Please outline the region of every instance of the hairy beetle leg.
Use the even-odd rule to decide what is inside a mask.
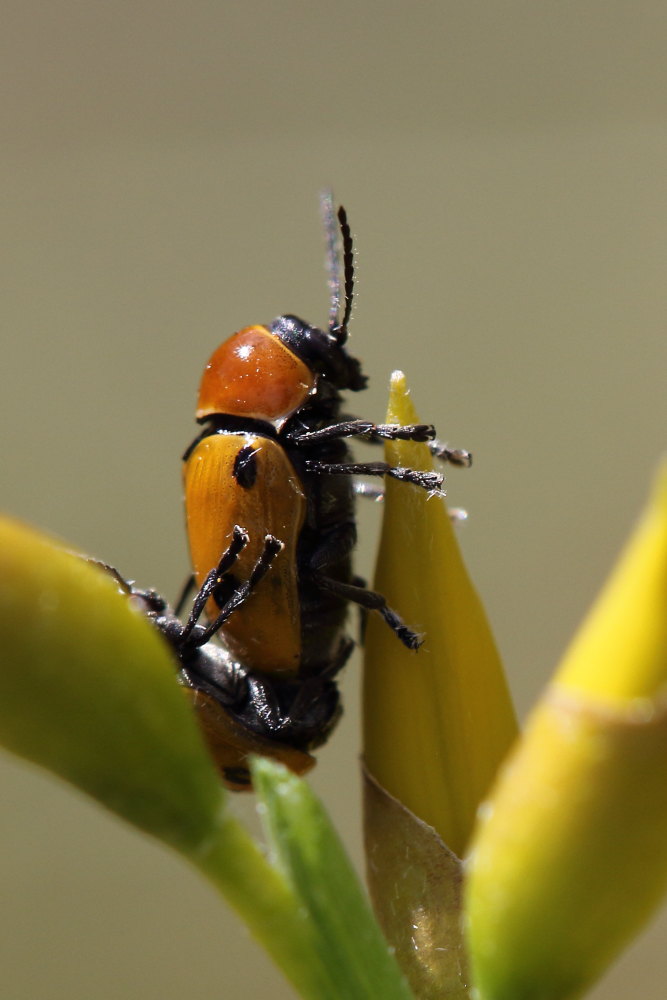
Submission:
[[[443,483],[443,475],[411,469],[398,466],[393,466],[383,462],[359,463],[328,463],[320,462],[314,459],[308,459],[305,463],[306,470],[312,473],[330,475],[364,475],[381,477],[386,476],[402,481],[412,483],[433,493],[440,494]]]
[[[231,541],[219,561],[218,565],[208,573],[202,585],[196,595],[187,621],[185,625],[181,639],[184,644],[187,642],[203,611],[209,599],[212,595],[221,578],[234,564],[242,551],[247,545],[249,541],[249,535],[245,530],[236,524],[233,529]]]
[[[365,609],[378,611],[386,622],[405,646],[411,650],[416,650],[421,646],[423,639],[405,624],[395,611],[389,607],[384,596],[376,592],[357,585],[345,583],[319,574],[313,574],[313,580],[317,586],[332,593]]]
[[[229,618],[232,613],[246,601],[262,578],[265,576],[277,554],[284,548],[284,543],[271,535],[266,535],[264,548],[253,569],[248,579],[237,588],[223,606],[215,620],[206,628],[198,641],[198,645],[206,642],[214,636]]]
[[[410,425],[388,424],[376,424],[372,422],[358,419],[351,419],[339,423],[330,425],[315,431],[305,432],[296,431],[287,438],[298,446],[317,444],[333,439],[353,437],[364,437],[368,443],[380,443],[385,440],[410,440],[420,442],[431,442],[436,434],[433,425],[421,424]]]
[[[338,438],[363,437],[368,444],[380,444],[387,440],[409,440],[426,443],[432,455],[439,460],[455,466],[469,468],[472,464],[472,455],[467,449],[453,448],[435,437],[435,429],[433,425],[425,424],[404,425],[394,424],[378,424],[358,419],[350,419],[315,431],[307,432],[295,431],[286,438],[298,446],[307,446]]]
[[[268,571],[277,554],[284,548],[283,543],[272,535],[266,535],[264,547],[247,580],[238,585],[220,610],[216,618],[201,632],[197,634],[195,645],[202,646],[213,637],[236,609],[244,603]],[[235,526],[232,541],[215,569],[209,573],[197,594],[189,617],[180,639],[182,646],[186,645],[209,599],[214,593],[222,575],[227,572],[249,540],[246,531]]]

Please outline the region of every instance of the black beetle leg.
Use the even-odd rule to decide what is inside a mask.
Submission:
[[[366,609],[378,611],[403,643],[408,649],[417,650],[423,641],[420,636],[406,625],[395,611],[389,607],[384,596],[376,592],[357,585],[345,583],[314,572],[312,579],[317,586],[346,600],[357,604]]]
[[[108,575],[112,577],[119,587],[120,590],[127,595],[131,595],[133,591],[132,583],[124,578],[116,568],[105,562],[92,557],[80,556],[85,562],[102,570]]]
[[[434,494],[442,494],[443,477],[439,474],[390,465],[384,462],[360,463],[330,463],[320,462],[315,459],[307,459],[304,464],[307,471],[315,474],[336,475],[349,475],[388,476],[400,481],[412,483]]]
[[[233,529],[232,538],[227,548],[223,554],[217,566],[209,572],[195,597],[191,611],[181,637],[183,645],[187,642],[201,615],[208,601],[222,577],[236,561],[241,551],[245,548],[249,541],[249,537],[246,531],[236,524]],[[201,645],[205,640],[201,639],[196,645]]]
[[[232,613],[246,601],[262,578],[265,576],[277,554],[284,548],[284,543],[271,535],[266,535],[264,547],[248,579],[237,587],[223,606],[214,621],[208,625],[197,639],[197,646],[205,644],[215,635],[228,619]],[[204,598],[200,615],[210,595],[215,589],[215,584],[219,578],[219,574],[216,569],[212,586]],[[210,577],[210,573],[196,598],[196,604]],[[190,618],[185,630],[190,629]],[[196,623],[196,618],[192,623],[192,628]]]
[[[439,460],[460,467],[470,467],[472,463],[472,454],[464,449],[454,448],[436,438],[434,425],[421,424],[409,425],[387,424],[375,424],[371,422],[352,418],[315,431],[305,432],[294,431],[286,438],[297,446],[317,444],[336,438],[351,437],[364,437],[367,444],[380,444],[387,440],[409,440],[426,443],[432,455]]]
[[[379,443],[384,440],[409,440],[421,442],[428,442],[434,438],[435,432],[433,425],[420,424],[410,425],[388,424],[377,424],[359,419],[350,419],[313,431],[300,432],[298,430],[287,436],[288,440],[298,446],[308,446],[335,439],[354,437],[363,437],[370,443]]]
[[[123,594],[129,598],[142,602],[142,609],[151,614],[160,615],[168,608],[167,602],[155,590],[139,590],[134,587],[134,582],[126,580],[116,568],[105,562],[91,557],[83,557],[88,564],[95,566],[102,570],[114,580]]]
[[[369,613],[369,608],[358,605],[359,619],[359,644],[364,647],[366,634]],[[368,590],[368,584],[365,579],[357,575],[352,577],[351,583],[358,587]]]

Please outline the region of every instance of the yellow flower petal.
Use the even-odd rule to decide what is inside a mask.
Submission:
[[[466,572],[446,507],[439,497],[430,497],[419,487],[389,480],[386,489],[386,509],[375,584],[408,625],[424,633],[424,644],[416,653],[406,650],[378,615],[369,616],[364,684],[364,741],[366,765],[376,781],[422,820],[435,828],[450,850],[462,856],[469,838],[478,806],[516,734],[516,722],[498,653],[482,606]],[[388,462],[420,469],[434,468],[427,446],[399,440],[385,445]],[[409,424],[418,422],[402,373],[393,373],[387,422]]]
[[[667,464],[658,479],[653,500],[621,557],[618,567],[608,582],[559,669],[556,683],[563,689],[597,697],[613,705],[633,699],[654,698],[667,683]]]

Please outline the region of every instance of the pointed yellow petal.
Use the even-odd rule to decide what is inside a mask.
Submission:
[[[452,852],[463,855],[478,806],[516,734],[516,722],[498,653],[482,605],[468,577],[444,502],[415,485],[388,480],[386,490],[386,510],[375,584],[408,625],[424,634],[424,644],[416,653],[405,649],[378,615],[369,616],[364,685],[364,739],[366,764],[374,779],[422,820],[434,827]],[[392,464],[432,470],[432,459],[426,445],[400,441],[386,444],[387,460]],[[409,424],[418,422],[402,373],[393,373],[387,422]]]
[[[635,699],[654,698],[667,683],[667,463],[656,483],[654,498],[622,555],[616,571],[609,580],[559,669],[556,683],[565,690],[597,697],[613,705]]]

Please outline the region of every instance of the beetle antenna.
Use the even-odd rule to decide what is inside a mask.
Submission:
[[[342,344],[346,341],[348,334],[348,327],[351,315],[354,295],[355,278],[354,259],[354,248],[352,236],[345,209],[340,205],[337,216],[340,228],[343,250],[343,266],[345,305],[342,321],[336,330],[337,341]]]
[[[327,190],[321,193],[320,202],[325,234],[326,248],[326,265],[330,298],[328,328],[330,334],[337,336],[337,332],[340,326],[339,320],[341,289],[340,268],[339,231],[334,209],[333,194],[331,190]]]

